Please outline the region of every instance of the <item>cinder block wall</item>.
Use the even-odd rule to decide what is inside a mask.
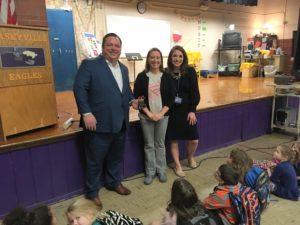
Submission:
[[[44,27],[48,27],[47,17],[46,12],[46,5],[44,0],[25,0],[27,1],[21,0],[15,0],[16,9],[18,25],[29,26]]]

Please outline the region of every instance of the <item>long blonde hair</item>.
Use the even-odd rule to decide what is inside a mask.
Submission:
[[[78,199],[69,206],[66,212],[67,217],[69,213],[72,213],[79,216],[84,216],[86,217],[91,216],[93,222],[100,214],[100,210],[102,210],[91,201],[84,198],[79,198],[81,199]]]

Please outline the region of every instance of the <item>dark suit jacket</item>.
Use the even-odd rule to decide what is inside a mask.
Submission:
[[[123,79],[123,90],[121,92],[115,79],[110,69],[105,60],[106,59],[101,56],[95,58],[83,60],[77,73],[74,84],[74,93],[77,104],[78,110],[81,115],[89,112],[93,113],[97,121],[97,125],[96,132],[115,133],[120,132],[124,120],[128,128],[129,120],[129,102],[134,98],[130,87],[127,67],[119,62]]]

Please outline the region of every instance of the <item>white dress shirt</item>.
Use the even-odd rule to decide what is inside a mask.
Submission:
[[[122,92],[123,84],[122,74],[121,71],[119,63],[117,61],[117,63],[114,67],[107,59],[106,61],[116,81],[121,92]]]

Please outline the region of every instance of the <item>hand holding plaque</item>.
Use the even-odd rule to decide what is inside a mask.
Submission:
[[[144,99],[144,96],[139,96],[138,99],[138,109],[140,110],[144,108],[145,106],[146,108],[146,105],[144,101],[145,97]]]

